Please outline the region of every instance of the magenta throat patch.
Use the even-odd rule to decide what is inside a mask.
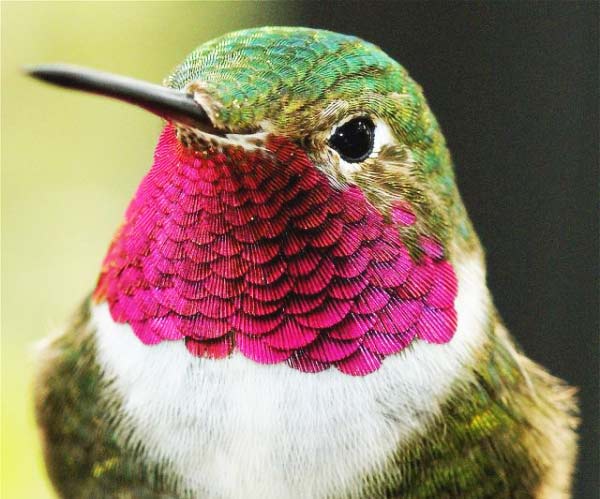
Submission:
[[[266,151],[245,151],[239,148],[209,155],[187,149],[177,140],[173,126],[167,124],[156,149],[153,167],[141,184],[126,213],[125,221],[109,249],[94,297],[97,302],[107,301],[114,321],[130,324],[141,342],[184,341],[191,355],[220,359],[236,351],[261,364],[285,363],[304,372],[317,372],[332,366],[350,375],[365,375],[378,369],[385,357],[405,349],[415,338],[433,343],[448,343],[456,330],[456,276],[439,243],[430,238],[421,238],[422,256],[413,259],[399,235],[398,226],[413,224],[417,220],[408,203],[399,203],[392,212],[389,224],[356,187],[337,191],[297,145],[284,138],[269,138]]]

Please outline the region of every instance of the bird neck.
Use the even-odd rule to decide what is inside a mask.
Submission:
[[[160,137],[153,166],[127,210],[125,222],[108,252],[95,294],[95,301],[108,301],[113,319],[130,324],[142,343],[152,344],[168,340],[183,340],[191,354],[214,358],[227,357],[235,348],[254,361],[266,364],[284,362],[301,371],[314,372],[334,366],[346,374],[365,375],[378,369],[384,357],[400,352],[414,340],[443,344],[451,339],[457,326],[454,302],[457,291],[456,276],[443,246],[433,237],[421,237],[409,247],[400,236],[399,227],[415,221],[410,206],[402,203],[385,219],[356,186],[336,190],[299,147],[287,139],[270,137],[262,148],[195,151],[182,146],[170,124]]]

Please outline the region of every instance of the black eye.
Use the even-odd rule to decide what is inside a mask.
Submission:
[[[371,153],[373,149],[375,132],[375,126],[372,120],[366,117],[358,117],[349,121],[338,127],[329,139],[329,145],[339,153],[342,159],[348,162],[360,162],[366,159]]]

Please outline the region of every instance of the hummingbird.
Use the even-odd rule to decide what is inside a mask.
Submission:
[[[569,498],[576,450],[577,406],[573,389],[524,355],[505,328],[487,286],[484,253],[457,188],[452,160],[441,129],[419,86],[400,65],[379,48],[356,37],[301,27],[264,27],[230,33],[199,46],[159,85],[69,65],[51,64],[29,68],[29,75],[56,85],[111,97],[142,107],[165,120],[150,169],[137,190],[107,251],[96,285],[61,334],[44,342],[35,387],[35,406],[49,476],[60,497],[211,498]]]

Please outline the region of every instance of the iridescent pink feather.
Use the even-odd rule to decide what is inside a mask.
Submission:
[[[284,138],[270,138],[266,144],[268,152],[233,150],[208,156],[182,147],[171,124],[166,126],[156,149],[154,165],[139,188],[126,213],[126,219],[109,250],[95,294],[96,301],[108,301],[114,321],[130,324],[142,343],[184,340],[192,355],[223,359],[236,349],[250,359],[265,364],[284,362],[301,371],[316,372],[332,366],[349,375],[365,375],[379,368],[383,359],[404,349],[416,338],[435,343],[448,343],[457,328],[454,301],[458,290],[455,275],[440,243],[431,237],[420,238],[422,256],[413,259],[396,227],[413,225],[417,219],[408,202],[400,202],[392,207],[390,225],[355,186],[344,190],[335,190],[299,147]]]

